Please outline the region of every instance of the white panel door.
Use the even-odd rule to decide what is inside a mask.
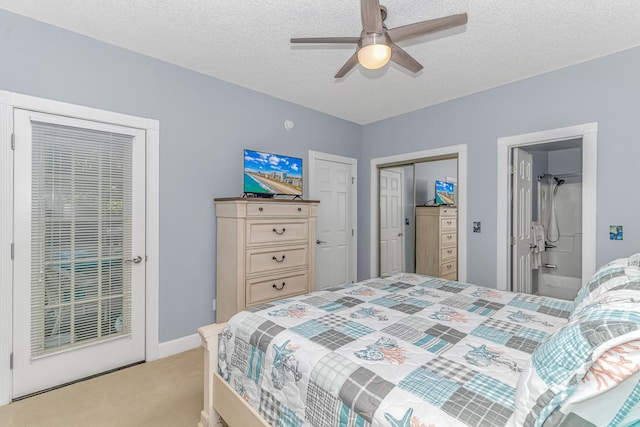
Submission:
[[[516,292],[531,293],[532,289],[531,249],[532,241],[532,155],[521,149],[513,148],[513,165],[514,169],[513,180],[512,231],[514,238],[514,244],[512,248],[512,290]]]
[[[402,221],[403,215],[403,205],[402,198],[403,194],[402,183],[402,174],[400,170],[394,169],[381,169],[380,172],[380,248],[380,275],[383,276],[394,274],[403,271],[404,261],[404,244],[403,225]]]
[[[352,191],[352,165],[340,162],[315,158],[314,183],[311,198],[319,200],[317,224],[316,269],[316,289],[321,290],[355,281],[352,271],[351,259],[352,247],[355,243],[351,221]]]
[[[15,229],[14,321],[13,325],[14,349],[13,394],[15,398],[142,360],[145,354],[145,132],[141,130],[15,109],[14,117],[15,129]]]

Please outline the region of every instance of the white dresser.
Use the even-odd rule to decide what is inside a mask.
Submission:
[[[216,198],[215,203],[217,222],[217,264],[216,268],[217,306],[217,323],[227,321],[232,315],[246,308],[274,300],[310,292],[315,289],[315,254],[318,201],[300,200],[235,198]]]
[[[422,207],[416,207],[416,273],[453,280],[457,280],[457,208],[445,206]]]

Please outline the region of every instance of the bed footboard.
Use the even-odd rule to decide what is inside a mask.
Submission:
[[[221,323],[204,326],[198,329],[204,349],[204,407],[201,413],[201,417],[198,427],[237,426],[269,426],[251,406],[235,392],[229,385],[218,373],[218,336],[227,324]]]
[[[201,344],[204,348],[204,406],[201,412],[201,418],[198,427],[207,427],[222,426],[221,419],[213,407],[214,400],[213,385],[213,378],[217,373],[218,341],[218,336],[226,324],[225,323],[204,326],[198,329],[201,339]]]

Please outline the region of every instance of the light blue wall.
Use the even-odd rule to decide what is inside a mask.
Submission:
[[[368,276],[370,240],[367,232],[370,222],[368,210],[371,195],[366,190],[370,184],[370,159],[464,143],[468,145],[468,224],[459,224],[468,229],[468,281],[494,288],[496,282],[497,138],[593,122],[598,122],[597,231],[597,261],[599,265],[614,258],[640,252],[640,242],[637,215],[640,209],[638,162],[640,158],[640,143],[637,128],[640,106],[640,48],[629,50],[510,84],[403,115],[364,126],[359,175],[359,213],[358,271],[361,278]],[[608,241],[608,224],[625,225],[625,241]],[[472,221],[483,221],[482,233],[472,233]]]
[[[212,302],[215,283],[215,229],[214,198],[241,195],[243,148],[261,149],[301,157],[306,161],[308,149],[357,158],[360,152],[361,126],[326,115],[76,34],[0,10],[0,54],[4,60],[0,70],[0,89],[159,120],[160,124],[160,230],[159,339],[164,342],[196,333],[197,327],[213,322]],[[282,124],[286,118],[296,123],[295,130],[287,132]]]
[[[548,172],[552,174],[557,174],[582,173],[582,148],[573,148],[564,150],[550,151],[548,155],[549,161],[549,168]],[[575,180],[571,181],[575,183]]]

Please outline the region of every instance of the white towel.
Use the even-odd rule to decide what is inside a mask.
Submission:
[[[537,269],[541,267],[542,263],[542,258],[541,254],[545,251],[545,233],[544,226],[537,222],[532,222],[532,269]]]

